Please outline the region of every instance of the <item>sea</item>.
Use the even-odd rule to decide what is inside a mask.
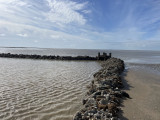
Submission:
[[[95,61],[70,61],[48,60],[19,59],[17,58],[0,58],[0,120],[72,120],[77,111],[82,108],[82,100],[85,95],[87,90],[86,86],[90,83],[93,78],[93,74],[98,71],[101,67],[99,63]],[[64,49],[42,48],[0,48],[0,53],[25,54],[49,55],[70,56],[86,56],[84,55],[96,57],[99,51],[102,55],[103,52],[112,53],[112,56],[124,60],[125,64],[125,70],[132,69],[138,69],[147,70],[155,74],[160,74],[160,51],[128,50],[117,50],[77,49]]]

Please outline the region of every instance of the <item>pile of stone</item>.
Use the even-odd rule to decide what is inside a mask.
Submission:
[[[95,57],[87,56],[74,56],[76,57],[70,56],[62,56],[56,55],[58,56],[52,55],[47,55],[49,56],[45,55],[36,55],[36,54],[34,55],[20,54],[3,53],[0,53],[0,57],[11,58],[16,58],[31,59],[35,59],[50,60],[106,60],[110,58],[111,56],[111,52],[109,56],[108,57],[106,53],[105,52],[103,57],[103,55]]]
[[[76,114],[73,119],[74,120],[119,120],[118,113],[118,112],[120,108],[119,107],[123,98],[124,97],[130,98],[129,97],[129,95],[125,92],[120,89],[124,87],[123,86],[120,74],[124,71],[124,63],[122,60],[115,58],[111,58],[101,63],[102,67],[102,69],[98,71],[98,72],[94,74],[94,79],[91,83],[91,84],[87,86],[89,90],[88,91],[84,99],[83,98],[83,103],[84,107],[78,112]]]

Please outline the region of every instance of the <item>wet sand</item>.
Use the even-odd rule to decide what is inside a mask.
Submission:
[[[126,87],[125,88],[126,92],[130,94],[131,99],[125,100],[124,100],[122,109],[123,115],[123,120],[160,120],[160,74],[154,73],[149,71],[143,67],[139,66],[140,67],[131,68],[126,71],[124,78],[124,83]]]

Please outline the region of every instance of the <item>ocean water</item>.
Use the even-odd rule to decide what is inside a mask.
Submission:
[[[0,64],[1,68],[0,73],[0,120],[63,120],[71,120],[76,112],[82,107],[81,101],[86,91],[86,85],[90,83],[93,78],[93,74],[101,68],[99,64],[95,61],[70,61],[42,60],[22,59],[4,58],[0,58]],[[67,49],[51,49],[29,48],[0,48],[1,53],[27,54],[51,55],[70,56],[86,55],[93,56],[97,56],[97,52],[111,52],[114,57],[120,58],[124,60],[126,65],[126,69],[136,68],[147,69],[157,74],[160,73],[160,51],[138,51],[116,50],[89,50]]]
[[[160,64],[160,51],[154,51],[136,50],[106,50],[86,49],[56,49],[50,48],[52,49],[46,48],[0,48],[0,53],[5,53],[22,54],[30,54],[47,55],[52,55],[69,56],[75,56],[82,55],[82,56],[86,55],[93,56],[93,57],[97,56],[97,55],[99,51],[102,55],[103,52],[109,53],[111,52],[113,57],[121,58],[122,59],[127,63],[133,63],[150,64]]]

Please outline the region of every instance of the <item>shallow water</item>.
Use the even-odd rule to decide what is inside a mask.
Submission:
[[[56,61],[50,61],[22,59],[12,59],[0,58],[0,64],[1,68],[0,75],[0,119],[7,120],[71,120],[74,114],[80,109],[81,105],[81,100],[84,95],[86,91],[86,84],[89,84],[92,78],[92,74],[96,72],[100,67],[98,63],[94,62],[90,62]]]
[[[80,61],[60,61],[52,60],[54,61],[44,60],[20,59],[0,58],[0,64],[1,68],[0,73],[0,120],[63,120],[71,120],[74,114],[82,107],[81,101],[86,91],[86,84],[89,84],[93,78],[93,74],[100,69],[100,65],[96,62]],[[160,51],[138,51],[116,50],[86,50],[64,49],[51,49],[29,48],[0,48],[0,53],[28,54],[51,55],[70,56],[87,55],[92,56],[96,56],[98,52],[112,52],[112,56],[123,59],[125,61],[127,69],[137,69],[142,71],[146,69],[158,74],[160,74]]]
[[[103,52],[109,53],[111,52],[113,57],[119,58],[125,61],[126,67],[126,69],[135,68],[135,67],[139,68],[144,67],[142,68],[152,71],[150,72],[154,72],[160,74],[160,51],[156,51],[134,50],[104,50],[98,49],[100,50],[92,49],[57,49],[49,48],[51,49],[45,48],[0,48],[0,52],[18,54],[31,54],[48,55],[52,55],[69,56],[75,56],[82,55],[82,56],[86,55],[93,56],[93,57],[97,56],[97,55],[99,51],[102,55]]]

